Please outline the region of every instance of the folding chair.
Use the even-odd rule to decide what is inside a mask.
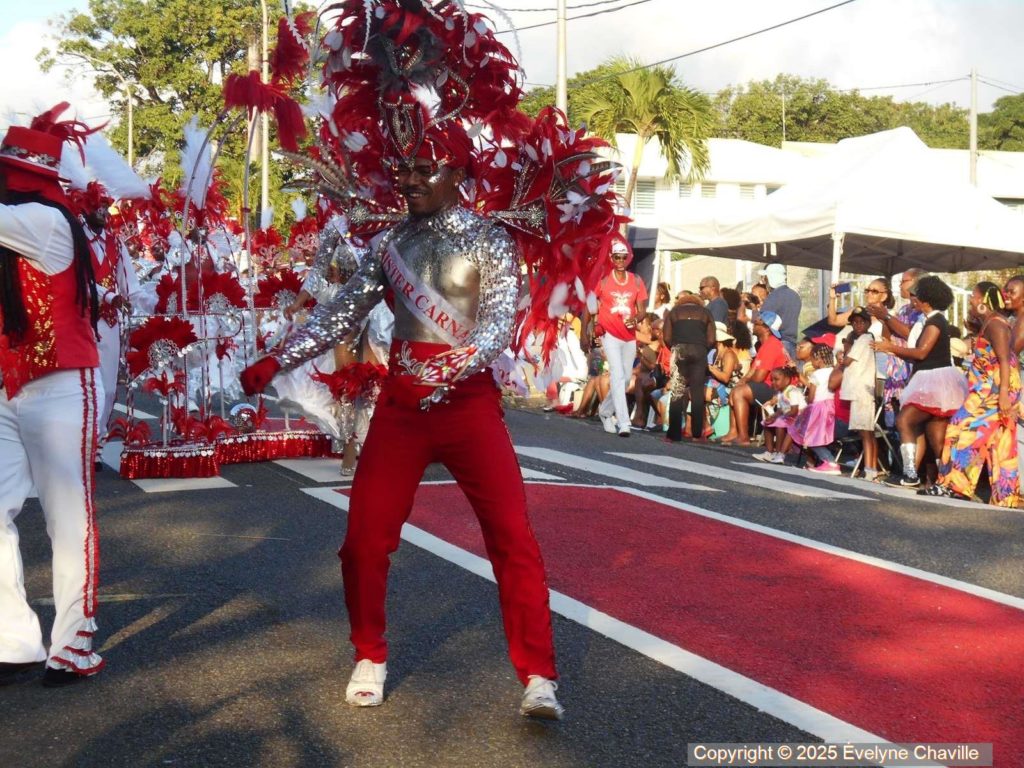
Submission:
[[[899,455],[898,450],[893,448],[893,444],[890,440],[890,431],[883,426],[884,401],[876,401],[876,409],[874,419],[874,433],[876,440],[880,440],[886,447],[887,471],[892,472]],[[851,432],[843,438],[837,441],[838,446],[836,462],[839,463],[844,450],[862,443],[859,432]],[[862,464],[864,455],[862,444],[860,453],[851,471],[851,477],[855,477]],[[879,450],[880,463],[883,452]]]

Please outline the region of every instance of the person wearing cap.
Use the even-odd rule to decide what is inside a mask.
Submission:
[[[733,390],[729,398],[730,410],[730,431],[720,439],[722,443],[734,443],[745,446],[750,444],[749,433],[749,420],[751,407],[755,404],[763,404],[772,398],[774,393],[767,379],[773,369],[786,366],[790,359],[782,345],[781,334],[781,318],[772,311],[761,311],[754,323],[754,334],[758,341],[758,349],[747,375]]]
[[[786,284],[786,266],[777,262],[771,262],[759,273],[767,279],[771,291],[762,303],[760,312],[774,312],[781,320],[780,332],[782,344],[790,358],[794,357],[802,302],[800,295]]]
[[[105,661],[92,649],[96,623],[99,548],[93,493],[93,476],[96,453],[98,403],[103,399],[103,385],[97,373],[98,357],[96,335],[98,300],[88,242],[83,226],[71,212],[58,175],[64,141],[80,143],[90,131],[81,123],[56,120],[68,105],[61,104],[33,120],[29,127],[12,126],[0,143],[0,371],[4,385],[0,397],[0,679],[24,675],[45,661],[44,686],[73,684],[102,670]],[[38,617],[27,602],[15,520],[34,484],[38,493],[52,546],[54,621],[49,648],[44,645]]]
[[[627,390],[637,352],[636,325],[643,314],[648,295],[643,279],[626,269],[633,257],[626,243],[616,243],[610,255],[613,270],[600,281],[596,293],[598,308],[596,321],[604,330],[602,344],[610,375],[610,393],[598,408],[604,431],[624,437],[630,437],[630,416],[627,398]],[[588,310],[583,320],[584,348],[588,347],[592,336],[593,319]]]
[[[865,307],[857,306],[848,313],[848,320],[851,331],[842,341],[844,352],[834,367],[829,384],[833,390],[838,389],[841,399],[850,402],[849,430],[859,432],[863,450],[863,468],[865,480],[874,481],[878,479],[878,453],[875,432],[876,418],[876,359],[872,345],[876,338],[870,330],[873,318]]]
[[[503,227],[460,204],[460,189],[471,167],[471,140],[456,121],[428,128],[414,155],[393,157],[396,184],[407,204],[408,216],[382,236],[332,302],[318,305],[307,322],[287,338],[282,347],[244,370],[240,379],[247,395],[262,391],[279,371],[289,371],[329,349],[356,329],[391,286],[396,297],[389,374],[382,388],[355,473],[345,539],[339,553],[356,664],[346,689],[346,703],[359,708],[383,704],[389,648],[385,639],[387,580],[390,563],[425,468],[434,461],[444,465],[467,495],[480,524],[495,576],[511,661],[524,690],[519,711],[530,718],[561,719],[563,709],[555,695],[557,677],[548,592],[542,558],[528,519],[522,474],[501,412],[500,397],[490,366],[509,344],[520,290],[519,251]]]

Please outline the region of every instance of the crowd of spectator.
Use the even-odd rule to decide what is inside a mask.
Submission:
[[[773,262],[760,271],[762,280],[745,293],[722,287],[714,276],[701,279],[697,292],[682,290],[673,297],[670,285],[658,283],[650,312],[644,282],[627,270],[627,254],[614,254],[614,270],[599,286],[597,312],[578,321],[582,375],[572,388],[582,390],[576,408],[564,401],[561,409],[573,418],[599,417],[606,431],[626,438],[638,430],[658,431],[666,441],[714,442],[738,446],[764,445],[754,458],[768,463],[797,465],[819,475],[841,475],[840,454],[855,477],[918,490],[921,494],[973,499],[985,472],[990,504],[1020,506],[1019,478],[1024,475],[1024,429],[1017,426],[1022,377],[1018,362],[1024,356],[1024,276],[1011,279],[1004,287],[983,280],[972,290],[963,329],[952,327],[945,314],[954,301],[953,291],[940,277],[912,268],[900,277],[898,297],[884,278],[872,279],[863,290],[863,303],[842,310],[838,306],[849,285],[832,286],[826,318],[800,334],[801,296],[786,284],[786,266]]]

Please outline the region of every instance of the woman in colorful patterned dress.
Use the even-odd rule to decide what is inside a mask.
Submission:
[[[985,280],[975,286],[970,299],[970,317],[980,328],[968,374],[968,396],[947,427],[938,482],[925,491],[926,495],[972,498],[984,465],[988,463],[991,492],[990,504],[1015,508],[1019,501],[1015,406],[1020,398],[1021,380],[1016,357],[1011,348],[1011,327],[1003,315],[1004,301],[999,286]]]
[[[1018,366],[1022,367],[1021,376],[1024,382],[1024,275],[1016,275],[1007,281],[1004,288],[1004,298],[1011,322],[1012,329],[1011,342],[1011,352],[1017,356]],[[1018,482],[1024,477],[1024,413],[1020,413],[1024,403],[1019,403],[1017,417],[1017,430]]]

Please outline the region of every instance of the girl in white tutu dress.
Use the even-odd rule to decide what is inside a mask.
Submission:
[[[784,458],[792,443],[788,434],[788,429],[794,422],[800,411],[806,407],[805,393],[800,385],[796,369],[792,367],[778,367],[771,372],[770,379],[773,390],[778,394],[762,406],[765,412],[763,424],[766,452],[752,456],[755,460],[780,464],[784,463]]]
[[[895,484],[911,488],[920,484],[917,466],[924,449],[925,438],[936,460],[941,457],[946,427],[950,418],[962,405],[967,395],[967,381],[963,371],[951,364],[949,323],[942,314],[953,302],[953,291],[938,276],[926,275],[917,280],[910,292],[911,301],[924,315],[911,329],[906,347],[899,347],[886,340],[875,341],[873,349],[908,360],[913,366],[911,377],[903,391],[896,425],[900,435],[903,475]]]

